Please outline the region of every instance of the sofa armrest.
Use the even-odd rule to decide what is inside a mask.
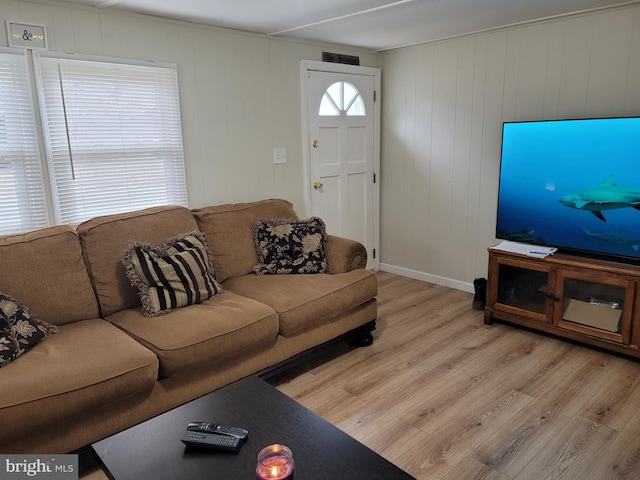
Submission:
[[[329,270],[331,274],[343,273],[357,269],[365,269],[367,262],[367,252],[364,246],[359,242],[345,238],[332,235],[327,235],[326,256],[329,266]]]

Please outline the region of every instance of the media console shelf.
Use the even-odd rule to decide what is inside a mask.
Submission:
[[[484,313],[484,324],[492,324],[495,319],[521,325],[599,347],[634,356],[640,356],[640,266],[568,255],[559,254],[543,258],[536,258],[489,248],[489,265],[486,307]]]

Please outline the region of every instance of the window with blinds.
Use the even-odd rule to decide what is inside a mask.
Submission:
[[[152,64],[128,64],[115,61],[34,54],[34,60],[43,120],[43,124],[57,223],[77,224],[92,217],[169,204],[187,206],[187,200],[177,75],[176,66]]]
[[[48,226],[48,219],[40,157],[39,153],[27,59],[23,51],[13,52],[0,51],[0,236],[18,233]]]

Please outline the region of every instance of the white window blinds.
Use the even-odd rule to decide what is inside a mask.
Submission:
[[[103,60],[49,57],[43,55],[35,57],[45,135],[57,222],[75,224],[95,216],[118,213],[159,205],[173,204],[187,206],[187,199],[176,66],[127,64]]]
[[[0,236],[41,228],[48,226],[48,219],[40,160],[27,62],[24,52],[16,53],[7,53],[3,51],[0,55]]]

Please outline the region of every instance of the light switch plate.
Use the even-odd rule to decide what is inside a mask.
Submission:
[[[287,153],[286,148],[282,147],[277,147],[273,149],[274,160],[274,164],[286,164],[287,162]]]

